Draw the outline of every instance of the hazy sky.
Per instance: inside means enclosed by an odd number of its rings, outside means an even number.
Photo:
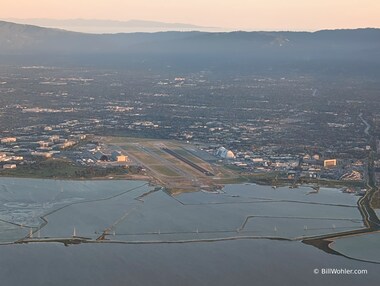
[[[75,18],[125,20],[135,19],[171,22],[179,22],[207,26],[254,30],[314,30],[332,28],[380,27],[380,0],[1,0],[0,11],[0,18],[46,18],[69,19]]]

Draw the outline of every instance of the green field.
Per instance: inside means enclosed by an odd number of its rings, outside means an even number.
[[[60,178],[65,179],[88,178],[103,177],[113,175],[123,175],[127,174],[128,170],[121,168],[117,167],[111,168],[89,167],[85,167],[74,165],[71,161],[67,160],[59,159],[49,159],[44,161],[40,161],[30,165],[20,165],[15,169],[0,170],[0,176],[11,177],[43,178]]]
[[[153,165],[155,166],[151,166],[151,168],[163,175],[165,176],[178,177],[179,175],[179,174],[172,170],[162,165]]]

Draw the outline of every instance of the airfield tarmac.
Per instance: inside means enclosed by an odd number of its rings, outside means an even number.
[[[194,191],[199,191],[200,189],[213,190],[226,183],[232,183],[241,181],[240,176],[233,171],[226,168],[214,159],[210,161],[210,156],[207,152],[194,148],[194,146],[181,142],[170,140],[162,140],[131,138],[109,137],[102,137],[97,140],[107,145],[108,149],[120,151],[127,154],[133,163],[141,166],[146,169],[148,175],[154,182],[163,186],[170,192],[175,193]]]

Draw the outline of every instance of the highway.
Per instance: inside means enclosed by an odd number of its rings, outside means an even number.
[[[364,129],[364,133],[368,136],[370,136],[370,135],[369,131],[371,127],[369,123],[363,118],[363,114],[361,113],[360,112],[359,117],[366,126],[365,131]]]
[[[313,245],[327,252],[331,252],[332,250],[329,246],[331,242],[335,239],[355,235],[359,235],[367,233],[371,233],[380,231],[380,221],[376,213],[373,209],[371,205],[371,201],[374,195],[378,190],[374,176],[373,166],[374,154],[375,146],[371,146],[372,150],[369,152],[368,159],[368,173],[366,185],[367,186],[367,190],[364,196],[359,199],[357,204],[366,228],[344,232],[337,233],[333,234],[323,235],[305,239],[302,241],[307,244]],[[369,132],[371,128],[370,124],[362,117],[364,115],[360,112],[359,117],[365,125],[364,133],[369,137],[369,142],[375,142]]]

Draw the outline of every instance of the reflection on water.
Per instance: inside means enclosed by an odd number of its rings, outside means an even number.
[[[226,186],[222,193],[210,193],[204,192],[188,193],[173,197],[167,195],[164,191],[150,192],[153,188],[144,182],[138,181],[79,181],[35,180],[6,178],[1,181],[0,199],[3,203],[0,209],[0,217],[3,221],[3,231],[8,226],[12,231],[16,225],[33,228],[34,233],[39,226],[38,235],[44,238],[70,238],[75,227],[76,235],[93,239],[99,238],[103,234],[109,240],[138,241],[160,240],[165,241],[211,239],[234,237],[269,237],[293,239],[360,228],[363,226],[356,204],[358,198],[335,189],[321,189],[319,193],[310,195],[310,188],[306,187],[295,189],[283,188],[273,189],[269,187],[250,184]],[[13,232],[14,236],[1,237],[1,241],[15,241],[25,236],[25,231]]]
[[[375,233],[367,234],[341,238],[334,241],[331,245],[332,249],[347,256],[352,258],[375,262],[380,263],[380,232]]]
[[[173,197],[160,190],[152,192],[154,188],[145,182],[137,181],[74,181],[38,180],[3,178],[0,182],[0,242],[7,242],[25,238],[31,226],[35,237],[46,238],[71,238],[74,227],[76,235],[95,240],[103,235],[106,240],[102,243],[65,247],[57,244],[39,243],[24,245],[0,245],[0,277],[6,277],[5,285],[16,285],[26,279],[34,285],[83,285],[83,280],[88,285],[141,285],[252,285],[253,280],[268,285],[300,285],[317,285],[322,280],[331,285],[355,285],[359,282],[371,283],[376,280],[374,274],[364,277],[316,277],[312,272],[313,268],[330,267],[349,267],[374,269],[378,266],[328,254],[297,241],[305,237],[364,227],[356,205],[358,197],[343,193],[336,189],[321,189],[318,194],[310,194],[310,188],[302,187],[297,189],[279,188],[275,190],[269,187],[250,184],[226,186],[221,194],[203,192],[183,194]],[[353,249],[351,244],[366,243],[356,240],[348,242],[343,239],[335,247],[343,252]],[[286,242],[270,240],[265,238],[283,238],[295,240]],[[10,270],[17,266],[19,273],[10,275]],[[111,244],[106,242],[125,242],[138,244]],[[226,241],[219,240],[236,238],[240,240]],[[371,253],[379,258],[378,252]],[[363,253],[353,253],[359,257]],[[39,263],[32,263],[37,258]],[[140,244],[150,242],[156,244]]]
[[[2,280],[2,285],[25,285],[38,286],[45,285],[64,286],[89,285],[93,286],[114,285],[174,286],[213,285],[224,286],[237,285],[245,286],[258,285],[262,286],[283,285],[309,285],[313,286],[326,285],[336,286],[377,285],[378,281],[378,265],[349,260],[343,257],[327,254],[317,249],[298,242],[284,242],[264,240],[243,240],[225,242],[182,244],[138,245],[120,245],[116,244],[92,245],[87,244],[67,247],[53,244],[43,244],[0,246],[0,276]],[[312,273],[315,268],[329,268],[368,269],[368,275],[316,275]]]

